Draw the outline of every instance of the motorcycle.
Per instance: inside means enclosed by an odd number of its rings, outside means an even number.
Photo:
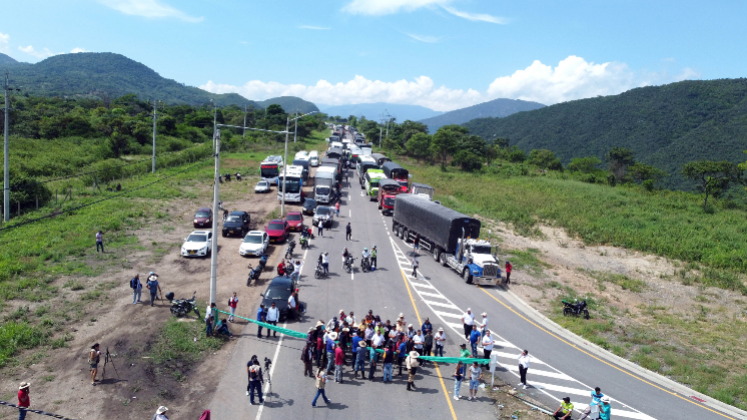
[[[288,262],[286,262],[284,267],[285,276],[291,277],[294,272],[295,268],[293,264]]]
[[[370,258],[366,257],[363,257],[361,261],[361,269],[363,273],[371,271],[371,269]]]
[[[344,264],[344,268],[347,273],[351,273],[353,270],[353,269],[355,258],[351,256],[348,256]]]
[[[308,237],[306,235],[302,235],[304,236],[301,236],[300,241],[301,249],[307,249],[309,245],[308,241]]]
[[[324,271],[324,269],[321,263],[317,263],[317,265],[315,271],[315,278],[318,279],[325,277],[326,275]]]
[[[179,300],[174,300],[174,293],[170,292],[166,294],[166,297],[170,302],[172,306],[171,306],[170,310],[173,316],[180,317],[186,316],[189,312],[194,311],[198,318],[200,317],[200,313],[195,303],[196,291],[195,291],[191,299],[185,299],[183,298]]]
[[[293,252],[296,245],[296,242],[293,240],[291,240],[288,245],[285,256],[286,259],[292,259],[293,257]]]
[[[590,319],[589,312],[587,308],[587,302],[584,300],[580,301],[580,302],[576,299],[574,303],[568,302],[565,300],[561,300],[564,305],[563,314],[565,316],[579,316],[583,315],[584,319]]]
[[[252,268],[252,264],[249,264],[250,273],[249,274],[247,284],[249,284],[253,280],[258,280],[260,275],[264,269],[268,258],[267,254],[263,254],[260,258],[257,267]]]

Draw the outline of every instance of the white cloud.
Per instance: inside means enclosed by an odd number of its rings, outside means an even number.
[[[439,111],[448,111],[499,98],[506,98],[536,101],[548,105],[578,99],[620,93],[635,87],[666,83],[699,77],[696,71],[686,68],[679,74],[633,72],[626,64],[612,62],[597,64],[576,56],[569,56],[553,67],[536,60],[529,66],[510,75],[496,78],[483,92],[473,89],[454,89],[444,86],[437,87],[432,79],[426,76],[420,76],[411,81],[401,80],[390,82],[371,80],[359,75],[347,82],[333,84],[325,80],[318,81],[315,85],[285,84],[255,80],[248,82],[242,86],[219,84],[209,81],[200,88],[215,93],[238,93],[250,99],[261,100],[278,96],[298,96],[310,101],[332,105],[379,102],[420,105]]]
[[[479,21],[492,23],[499,24],[504,24],[508,23],[507,19],[500,17],[493,16],[488,14],[475,13],[471,13],[458,10],[448,6],[444,5],[443,9],[452,14],[459,17],[473,21]]]
[[[430,43],[436,43],[440,41],[440,37],[430,36],[426,36],[408,33],[405,33],[405,35],[409,36],[409,37],[421,42]]]
[[[169,5],[156,0],[97,0],[102,4],[116,10],[129,15],[140,16],[150,18],[175,18],[194,23],[203,21],[205,17],[194,17]]]
[[[61,53],[54,53],[45,47],[41,51],[37,51],[32,45],[28,45],[30,46],[24,47],[19,46],[18,49],[23,52],[37,58],[44,59]]]
[[[0,33],[0,52],[6,53],[9,52],[9,42],[10,36],[7,34]]]
[[[72,48],[71,53],[78,53],[91,52],[80,47],[77,47],[73,49]]]
[[[301,29],[320,30],[329,30],[332,28],[326,27],[312,26],[306,25],[302,25],[298,27]]]
[[[451,0],[353,0],[343,8],[343,11],[353,14],[382,15],[397,13],[401,11],[409,12],[424,7],[444,5],[451,2]]]

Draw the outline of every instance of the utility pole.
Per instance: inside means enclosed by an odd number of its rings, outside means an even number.
[[[4,195],[3,193],[4,207],[3,211],[4,213],[4,220],[8,222],[10,217],[9,172],[9,90],[8,73],[6,70],[5,85],[4,132],[4,183],[3,187]]]
[[[244,121],[243,125],[244,127],[242,135],[242,138],[245,138],[246,130],[247,114],[247,106],[245,103],[244,116]]]
[[[217,121],[217,108],[214,103],[214,126],[213,143],[213,147],[215,151],[216,149],[216,135],[217,125],[216,127]]]
[[[380,149],[382,146],[382,132],[383,124],[380,125],[380,130],[379,145]]]
[[[295,121],[294,138],[294,143],[296,143],[297,139],[297,130],[298,116],[293,120]],[[298,115],[298,113],[295,114]]]
[[[213,215],[211,253],[211,266],[210,289],[210,298],[209,303],[216,303],[217,277],[217,257],[218,249],[217,245],[218,233],[218,227],[219,195],[219,188],[220,182],[219,178],[220,156],[220,130],[216,129],[214,140],[216,147],[214,155],[215,159],[214,190]]]
[[[288,164],[287,159],[288,149],[289,131],[289,115],[287,118],[286,127],[285,152],[283,170],[282,200],[281,209],[281,219],[285,214],[285,206],[286,184],[287,184],[286,180],[286,176]]]
[[[153,147],[152,168],[152,173],[155,174],[156,170],[156,131],[157,125],[156,127],[157,115],[157,102],[154,98],[153,113],[153,144],[152,149]]]

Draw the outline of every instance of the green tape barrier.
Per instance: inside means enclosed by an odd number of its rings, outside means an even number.
[[[259,326],[296,338],[304,339],[308,338],[308,334],[280,327],[270,324],[247,318],[237,315],[233,315],[234,318],[239,318],[258,325]],[[461,361],[464,363],[470,364],[477,361],[480,364],[487,364],[491,361],[488,359],[467,358],[457,357],[447,357],[425,356],[419,356],[420,360],[444,363],[457,363]],[[228,312],[216,309],[217,313],[222,313],[228,315],[232,315]],[[384,350],[380,349],[376,349],[376,352],[384,354]]]

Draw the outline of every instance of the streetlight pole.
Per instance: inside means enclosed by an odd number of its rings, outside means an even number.
[[[216,147],[214,155],[215,159],[214,189],[213,212],[212,234],[211,253],[211,267],[210,290],[209,304],[216,303],[217,279],[217,257],[218,249],[217,245],[218,233],[219,190],[219,187],[220,147],[220,130],[216,129],[214,140]]]
[[[4,220],[9,222],[10,211],[9,200],[10,202],[9,191],[10,193],[9,186],[9,112],[8,73],[6,70],[5,91],[4,126],[4,183],[3,187],[4,195]]]
[[[245,103],[244,116],[244,124],[243,122],[244,127],[242,135],[242,138],[245,138],[246,130],[247,111],[247,106]]]
[[[294,143],[296,143],[297,139],[297,129],[298,115],[295,119],[294,117],[295,126],[294,133]]]
[[[214,151],[216,148],[216,140],[217,120],[217,108],[213,102],[214,108],[214,126],[213,141],[213,145]]]
[[[153,153],[152,160],[152,173],[155,174],[156,170],[156,132],[157,110],[157,102],[154,98],[153,113],[153,146],[152,155]]]
[[[285,203],[286,183],[287,185],[286,176],[288,163],[287,160],[288,145],[289,133],[289,122],[291,118],[287,117],[286,127],[285,134],[286,132],[285,145],[285,152],[283,170],[283,180],[282,193],[281,212],[280,216],[283,217],[285,213]]]

